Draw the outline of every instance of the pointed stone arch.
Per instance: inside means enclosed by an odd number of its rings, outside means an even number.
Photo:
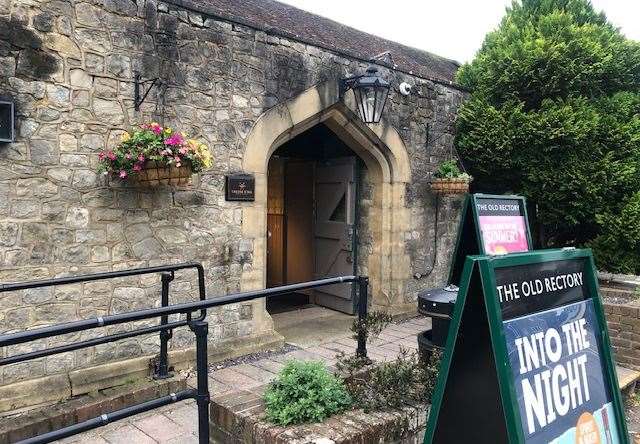
[[[405,204],[405,188],[412,178],[408,154],[405,145],[397,131],[385,121],[372,125],[364,124],[355,113],[355,103],[351,92],[345,98],[346,106],[339,98],[339,86],[336,80],[321,83],[306,90],[299,95],[264,112],[258,119],[247,136],[242,163],[243,172],[255,175],[255,204],[243,208],[242,227],[242,238],[252,240],[254,253],[252,267],[243,270],[241,285],[243,291],[266,288],[267,175],[269,159],[278,147],[287,141],[318,124],[324,123],[363,160],[375,186],[374,202],[370,216],[370,224],[373,237],[373,250],[369,257],[368,266],[374,306],[383,306],[393,312],[403,303],[403,287],[410,274],[409,258],[404,249],[404,235],[408,229],[410,213]],[[270,320],[262,300],[254,318],[264,328],[271,328]]]

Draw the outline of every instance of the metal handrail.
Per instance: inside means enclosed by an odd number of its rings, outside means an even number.
[[[192,268],[197,270],[199,299],[203,301],[206,297],[204,269],[200,263],[194,262],[187,263],[131,269],[55,278],[15,283],[0,284],[0,293],[4,292],[88,282],[140,275],[161,273],[161,306],[165,307],[169,305],[169,284],[174,278],[174,272]],[[158,362],[155,370],[154,379],[164,379],[170,376],[168,362],[168,342],[171,338],[173,328],[186,326],[188,322],[184,321],[169,323],[167,317],[163,316],[160,320],[160,326],[111,336],[123,339],[160,331],[160,349]],[[53,354],[76,350],[80,348],[102,344],[110,341],[108,336],[85,341],[85,345],[77,344],[31,353],[33,359],[48,356]],[[0,365],[4,365],[17,362],[13,357],[0,359]],[[202,310],[198,319],[203,321],[206,316],[206,310]]]
[[[199,279],[202,282],[200,294],[204,296],[204,268],[200,263],[194,262],[187,262],[187,263],[140,268],[88,274],[83,275],[69,276],[31,281],[16,283],[0,283],[0,292],[13,291],[44,287],[63,285],[122,277],[155,273],[175,271],[192,268],[197,268]]]
[[[201,301],[177,304],[166,307],[159,307],[118,314],[38,328],[12,334],[0,335],[0,347],[19,344],[35,340],[107,326],[154,318],[165,315],[182,314],[189,315],[195,311],[236,303],[246,302],[268,296],[274,296],[291,293],[296,291],[343,283],[350,283],[359,279],[355,276],[329,278],[313,281],[222,296]]]
[[[186,314],[186,320],[115,334],[42,350],[24,353],[0,359],[0,366],[32,360],[37,358],[79,349],[155,332],[166,332],[178,327],[188,325],[196,337],[196,366],[197,388],[185,390],[122,409],[76,424],[21,441],[23,444],[47,443],[100,427],[115,421],[187,399],[195,399],[197,403],[199,439],[199,444],[209,444],[209,408],[210,399],[208,381],[208,357],[207,346],[208,324],[205,320],[206,310],[210,308],[249,301],[269,296],[279,296],[297,291],[344,283],[358,283],[358,315],[361,321],[367,316],[368,296],[368,278],[364,276],[343,276],[266,289],[234,294],[192,302],[141,310],[49,326],[16,333],[0,335],[0,348],[69,333],[84,331],[105,326],[156,318],[166,319],[171,314]],[[204,270],[200,264],[191,263],[173,266],[157,267],[35,281],[23,283],[0,284],[0,292],[19,290],[141,274],[161,272],[165,273],[184,268],[196,267],[202,279],[200,288],[204,288]],[[358,336],[357,355],[366,358],[366,338],[363,331],[359,331]],[[165,284],[171,280],[163,276],[163,301]],[[192,313],[200,310],[201,314],[198,318],[193,318]]]

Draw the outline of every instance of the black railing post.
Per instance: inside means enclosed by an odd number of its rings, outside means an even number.
[[[171,376],[169,373],[168,356],[168,342],[172,336],[172,330],[161,330],[159,334],[160,338],[160,353],[158,362],[155,369],[154,379],[165,379]],[[161,272],[161,282],[162,286],[161,293],[161,306],[166,308],[169,304],[169,287],[170,283],[174,278],[174,271],[169,272]],[[168,315],[162,315],[160,321],[160,325],[166,325],[168,322]]]
[[[198,418],[199,444],[209,444],[209,408],[210,398],[208,384],[208,354],[207,345],[208,323],[202,320],[195,320],[190,323],[190,327],[196,337],[196,359],[197,381],[197,393],[196,397],[198,409]]]
[[[361,326],[367,317],[368,303],[368,287],[369,281],[367,276],[359,276],[357,281],[359,286],[358,295],[358,317],[361,328],[358,331],[356,356],[363,358],[367,358],[366,339],[367,341],[365,329]]]
[[[210,436],[209,421],[210,397],[208,383],[208,324],[205,319],[207,309],[254,300],[270,296],[282,296],[296,291],[346,283],[358,284],[358,317],[361,322],[366,322],[368,306],[368,277],[345,276],[322,279],[266,289],[250,291],[207,299],[204,284],[204,268],[196,262],[175,265],[152,267],[17,283],[0,284],[0,294],[4,292],[140,275],[162,273],[162,307],[157,307],[69,322],[8,334],[0,334],[0,349],[10,346],[63,335],[91,330],[103,327],[160,318],[159,324],[72,343],[4,357],[0,357],[0,367],[126,339],[166,331],[170,334],[161,336],[161,356],[165,358],[159,361],[159,367],[167,371],[167,343],[173,329],[188,325],[196,337],[197,388],[185,390],[118,410],[60,429],[28,439],[25,443],[45,443],[68,437],[97,428],[116,421],[187,399],[196,399],[198,409],[199,444],[208,444]],[[169,284],[174,278],[174,271],[195,267],[198,271],[200,301],[169,305]],[[358,343],[357,354],[366,358],[366,332],[358,332]],[[186,315],[186,319],[168,322],[171,315]],[[200,311],[200,317],[194,318],[192,313]]]

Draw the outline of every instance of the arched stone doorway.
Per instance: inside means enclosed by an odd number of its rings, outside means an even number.
[[[374,125],[365,125],[353,111],[355,107],[350,92],[346,98],[346,105],[339,100],[337,81],[329,81],[308,89],[296,97],[268,110],[258,119],[247,137],[243,160],[243,172],[255,175],[255,203],[243,208],[242,227],[243,239],[253,241],[253,265],[243,270],[241,283],[242,291],[266,288],[267,250],[267,210],[268,166],[271,156],[281,145],[317,125],[324,124],[334,133],[363,161],[374,190],[369,213],[369,228],[373,239],[371,252],[368,257],[366,270],[371,282],[370,296],[374,307],[394,312],[402,312],[408,310],[403,305],[404,282],[410,277],[409,258],[404,249],[404,238],[409,226],[410,213],[405,204],[405,189],[410,180],[411,174],[407,150],[397,131],[384,121]],[[268,330],[272,328],[271,319],[265,309],[264,301],[257,301],[254,306],[255,330]]]

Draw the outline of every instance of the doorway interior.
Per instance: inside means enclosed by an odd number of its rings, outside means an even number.
[[[353,151],[324,124],[319,124],[285,143],[276,150],[270,159],[268,168],[267,219],[267,286],[272,287],[334,276],[357,274],[358,254],[358,232],[360,182],[363,175],[364,165]],[[350,315],[355,313],[355,287],[344,284],[266,299],[269,313],[285,320],[291,311],[320,306]]]

